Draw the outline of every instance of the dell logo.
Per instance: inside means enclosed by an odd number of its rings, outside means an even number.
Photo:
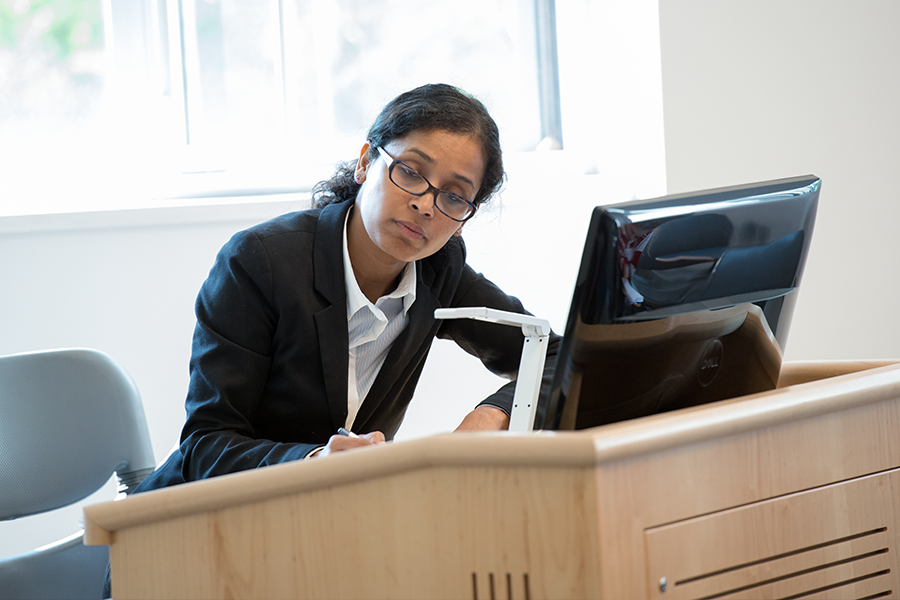
[[[715,378],[722,362],[724,351],[724,347],[722,343],[718,338],[709,342],[704,351],[701,359],[697,377],[699,384],[703,387],[708,386]]]

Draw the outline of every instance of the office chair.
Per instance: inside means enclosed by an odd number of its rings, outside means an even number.
[[[110,357],[98,351],[86,349],[64,349],[0,356],[0,521],[46,512],[77,502],[104,486],[115,471],[122,491],[129,493],[154,469],[155,462],[145,417],[137,388],[127,372]],[[84,547],[82,530],[52,545],[0,560],[0,600],[100,598],[109,557],[107,546]]]

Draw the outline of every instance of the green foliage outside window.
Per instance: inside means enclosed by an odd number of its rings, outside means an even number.
[[[0,48],[13,49],[38,45],[57,60],[64,61],[74,50],[100,48],[103,44],[103,31],[101,5],[97,0],[1,0],[0,5]]]
[[[105,83],[105,66],[103,9],[101,0],[0,0],[0,146],[19,148],[24,144],[39,144],[45,138],[80,140],[95,130]]]

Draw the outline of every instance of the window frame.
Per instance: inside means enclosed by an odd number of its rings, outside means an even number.
[[[253,197],[309,192],[313,184],[330,174],[335,161],[322,165],[312,173],[295,178],[277,177],[270,173],[268,180],[248,174],[243,176],[227,166],[227,157],[217,157],[193,146],[191,136],[191,92],[188,80],[191,67],[186,46],[185,0],[103,0],[111,27],[108,42],[113,55],[113,77],[117,87],[139,91],[130,98],[119,94],[114,101],[136,106],[151,105],[151,110],[168,113],[169,125],[179,142],[170,144],[166,152],[180,154],[177,166],[180,170],[179,182],[173,184],[170,191],[156,192],[160,199],[171,200],[244,196]],[[531,0],[531,8],[534,12],[537,55],[535,61],[538,80],[537,98],[539,107],[540,132],[546,146],[555,149],[562,148],[562,126],[558,61],[556,47],[555,0]],[[282,106],[287,102],[286,89],[284,22],[284,0],[271,0],[279,18],[279,60],[277,65]],[[273,148],[273,154],[283,149]],[[298,162],[306,157],[296,157]]]

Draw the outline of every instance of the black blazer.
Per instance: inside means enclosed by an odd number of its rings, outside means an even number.
[[[347,419],[348,334],[342,248],[344,217],[351,204],[347,202],[320,209],[286,214],[237,234],[223,247],[198,295],[186,409],[187,415],[179,449],[140,486],[141,491],[302,458],[329,439]],[[386,361],[360,408],[353,428],[360,433],[380,430],[391,440],[402,422],[434,337],[450,338],[499,376],[515,378],[524,339],[517,328],[467,320],[434,320],[436,307],[485,306],[524,314],[523,306],[465,264],[466,250],[460,237],[453,237],[439,252],[416,263],[416,299],[409,312],[409,324],[392,345]],[[515,382],[511,382],[482,402],[510,412]],[[544,382],[546,388],[552,372],[559,337],[551,336]],[[461,374],[447,371],[448,385]]]

